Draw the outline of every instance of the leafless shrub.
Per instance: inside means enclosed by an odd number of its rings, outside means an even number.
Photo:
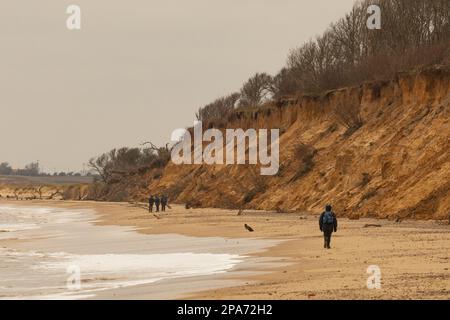
[[[359,185],[362,189],[363,188],[368,185],[368,184],[371,180],[371,178],[370,174],[365,172],[365,173],[362,174],[362,179]]]
[[[378,193],[376,189],[371,189],[362,196],[361,201],[362,202],[371,198],[375,197],[377,194]]]
[[[255,172],[255,168],[254,167],[250,167],[248,168],[250,177],[249,178],[250,183],[251,181],[249,188],[245,188],[247,189],[245,195],[243,199],[243,205],[244,205],[251,202],[258,194],[264,193],[267,189],[268,186],[267,181],[267,177],[260,175],[259,174]]]
[[[186,202],[185,207],[186,209],[195,208],[200,208],[202,206],[201,202],[197,199],[191,199]]]
[[[341,125],[347,128],[346,134],[349,135],[357,130],[363,125],[363,121],[360,112],[360,105],[355,101],[349,101],[346,103],[338,104],[332,108],[332,113],[336,121]]]
[[[58,187],[58,189],[50,194],[48,198],[49,200],[53,200],[55,197],[59,195],[60,197],[64,199],[64,197],[63,190],[60,190]]]
[[[101,200],[104,194],[105,189],[105,185],[101,183],[95,182],[97,183],[90,184],[88,188],[87,193],[86,199],[91,200]]]
[[[40,185],[42,186],[36,186],[38,187],[34,188],[34,192],[38,194],[39,199],[42,200],[43,196],[42,198],[43,194],[44,186]]]
[[[250,190],[245,194],[245,195],[243,199],[243,203],[246,204],[250,203],[259,192],[258,188],[254,188]]]
[[[313,146],[301,143],[296,147],[294,154],[296,158],[300,161],[300,165],[298,170],[294,176],[290,179],[289,184],[297,180],[305,175],[313,169],[314,165],[314,158],[317,153],[317,151]]]

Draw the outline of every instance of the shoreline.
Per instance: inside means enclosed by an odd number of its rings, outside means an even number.
[[[108,204],[42,201],[25,202],[11,201],[0,201],[0,206],[19,208],[38,208],[46,212],[50,207],[57,210],[52,217],[80,216],[77,220],[68,220],[59,226],[56,233],[69,236],[54,238],[55,227],[45,227],[47,219],[44,219],[44,229],[37,228],[31,233],[17,233],[19,239],[5,238],[0,241],[7,254],[6,257],[8,262],[8,252],[36,253],[43,257],[54,253],[79,256],[85,262],[90,259],[98,259],[99,255],[131,254],[131,259],[137,254],[143,256],[150,254],[162,255],[162,260],[148,260],[149,270],[164,263],[164,259],[173,255],[190,255],[189,262],[185,260],[174,261],[178,266],[188,265],[198,270],[185,272],[180,268],[180,275],[172,273],[179,268],[168,265],[167,275],[156,280],[134,281],[135,284],[101,288],[101,283],[94,279],[115,279],[110,276],[94,275],[88,271],[82,278],[80,283],[87,283],[88,287],[73,292],[68,291],[58,293],[50,291],[39,294],[28,294],[22,290],[15,294],[3,292],[3,298],[46,299],[134,299],[180,299],[185,298],[196,292],[241,284],[243,276],[265,272],[260,265],[267,267],[277,263],[276,259],[271,259],[253,256],[253,253],[262,251],[278,242],[273,240],[212,237],[198,237],[176,234],[170,231],[150,234],[142,234],[133,226],[103,225],[102,229],[98,225],[103,222],[102,215],[117,211],[122,213],[125,204]],[[235,259],[234,266],[212,272],[208,271],[209,265],[218,258]],[[134,271],[136,265],[130,266],[130,280],[125,283],[132,283],[132,278],[140,275]],[[73,231],[74,228],[85,233],[80,243],[76,241],[77,231]],[[120,239],[121,244],[112,242],[106,236],[114,234],[115,240]],[[116,269],[113,264],[109,269],[126,274],[126,269]],[[209,261],[194,262],[202,257],[210,256]],[[92,290],[88,288],[94,280],[98,289]],[[130,265],[124,259],[121,264]],[[9,286],[14,287],[14,282],[9,282]],[[73,245],[79,243],[78,247]],[[213,265],[213,270],[217,268]]]
[[[273,258],[283,265],[261,264],[262,269],[252,273],[247,270],[235,270],[227,272],[226,276],[217,275],[228,284],[214,288],[199,286],[191,293],[177,297],[183,299],[446,299],[450,296],[450,261],[448,255],[450,251],[450,227],[435,221],[404,221],[400,223],[386,220],[367,219],[351,220],[340,218],[338,232],[332,237],[332,250],[323,250],[322,237],[318,229],[317,215],[305,213],[301,214],[283,214],[260,211],[246,211],[238,217],[236,210],[213,209],[189,209],[176,205],[165,213],[158,213],[158,219],[141,207],[128,203],[118,203],[38,200],[34,201],[0,201],[7,204],[52,206],[77,209],[95,209],[98,215],[97,225],[110,225],[127,226],[142,234],[176,234],[198,237],[222,237],[226,239],[245,238],[276,240],[281,242],[262,251],[250,254],[255,259]],[[368,276],[366,268],[371,265],[379,265],[382,273],[382,290],[369,290],[366,285]],[[146,298],[145,288],[129,287],[130,296],[137,292],[139,298]],[[244,229],[245,222],[256,230],[251,233]],[[381,227],[363,227],[368,224],[377,224]],[[217,279],[203,279],[212,283]],[[172,289],[177,285],[175,280]]]

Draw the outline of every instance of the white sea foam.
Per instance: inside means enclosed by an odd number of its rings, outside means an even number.
[[[108,254],[86,255],[59,255],[58,260],[50,262],[43,262],[34,266],[34,269],[43,269],[52,272],[57,272],[64,273],[71,267],[75,267],[80,270],[81,292],[87,292],[98,289],[108,289],[152,283],[161,280],[181,277],[192,276],[208,275],[225,272],[231,269],[238,263],[242,261],[238,255],[224,254],[194,253],[170,253],[166,254]]]

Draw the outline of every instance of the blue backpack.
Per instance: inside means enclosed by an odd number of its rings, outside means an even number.
[[[325,211],[323,218],[323,223],[326,224],[333,224],[334,222],[334,217],[332,212],[330,211]]]

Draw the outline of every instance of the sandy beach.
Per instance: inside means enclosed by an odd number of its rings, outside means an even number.
[[[333,237],[331,250],[323,249],[323,240],[318,228],[318,215],[313,213],[291,213],[287,214],[257,211],[244,211],[240,216],[236,210],[208,209],[187,209],[179,205],[174,205],[166,213],[150,214],[144,209],[142,204],[56,201],[0,201],[0,206],[19,206],[56,208],[64,210],[89,210],[93,216],[89,220],[92,229],[85,236],[86,243],[96,243],[94,246],[84,248],[82,253],[94,254],[114,250],[121,254],[130,254],[130,243],[135,255],[143,250],[147,254],[186,252],[202,254],[216,254],[236,261],[225,267],[221,264],[216,271],[211,273],[196,270],[192,277],[185,273],[176,278],[171,277],[150,282],[122,283],[78,298],[109,299],[299,299],[448,299],[450,295],[450,226],[440,221],[393,221],[369,219],[351,220],[340,218],[338,231]],[[70,242],[56,244],[49,239],[0,239],[2,249],[22,250],[40,247],[53,252],[62,251]],[[373,265],[378,266],[381,272],[381,289],[367,289],[367,268]],[[113,238],[100,244],[94,240],[107,236]],[[244,227],[245,222],[256,231],[248,232]],[[134,271],[145,278],[145,269]],[[132,270],[134,264],[118,266]],[[65,227],[73,229],[74,223],[69,221]],[[100,283],[108,279],[96,278],[94,283]],[[123,241],[113,239],[119,234]],[[75,251],[81,247],[72,244]],[[50,294],[47,298],[56,298]],[[153,245],[142,245],[149,242]]]

